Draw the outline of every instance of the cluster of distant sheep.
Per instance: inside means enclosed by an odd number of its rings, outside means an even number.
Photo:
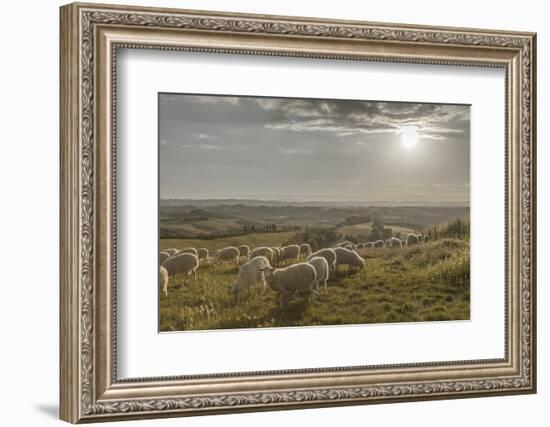
[[[279,307],[284,308],[290,297],[297,293],[304,293],[309,301],[313,295],[318,295],[321,286],[328,292],[328,281],[334,279],[341,265],[347,265],[348,273],[365,268],[365,260],[356,251],[361,249],[381,247],[400,248],[429,241],[429,236],[410,233],[403,241],[395,236],[388,239],[354,244],[348,241],[341,242],[332,248],[323,248],[313,253],[309,244],[293,244],[281,247],[271,247],[263,246],[252,249],[247,245],[229,246],[218,250],[211,256],[208,249],[188,247],[180,250],[173,248],[163,250],[159,255],[160,267],[160,289],[167,296],[169,279],[177,274],[184,275],[182,286],[186,284],[192,275],[196,283],[199,264],[224,263],[234,263],[240,266],[233,288],[234,301],[238,303],[243,292],[249,293],[252,288],[262,286],[264,293],[268,287],[279,294]],[[293,264],[286,265],[289,261]],[[240,264],[244,258],[244,264]]]

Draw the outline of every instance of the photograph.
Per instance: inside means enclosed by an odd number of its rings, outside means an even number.
[[[159,93],[159,328],[160,332],[201,330],[470,320],[470,105],[381,101]]]

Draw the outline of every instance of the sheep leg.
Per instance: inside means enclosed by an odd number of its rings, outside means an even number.
[[[328,293],[328,290],[327,279],[324,279],[324,282],[325,292]]]
[[[194,280],[195,284],[197,281],[197,273],[196,268],[195,270],[193,270]]]

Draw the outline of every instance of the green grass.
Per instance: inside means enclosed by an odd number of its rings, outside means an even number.
[[[286,232],[260,233],[255,233],[238,236],[233,236],[214,239],[160,239],[160,249],[173,248],[181,249],[190,246],[198,248],[203,247],[207,248],[210,252],[228,246],[237,246],[243,244],[248,244],[251,248],[259,246],[279,246],[284,242],[290,239],[295,233],[295,231],[290,231]]]
[[[293,297],[284,311],[279,310],[277,294],[269,289],[264,293],[261,288],[252,289],[250,295],[244,294],[239,305],[234,304],[231,291],[239,267],[235,265],[204,265],[199,268],[197,283],[191,282],[181,287],[182,278],[177,276],[175,282],[170,283],[168,296],[160,295],[160,330],[165,331],[296,326],[459,320],[470,319],[469,254],[469,241],[447,239],[401,249],[373,248],[362,250],[361,255],[366,259],[366,268],[359,273],[348,275],[344,267],[335,280],[329,282],[328,294],[322,288],[320,296],[309,303],[299,296]],[[271,233],[270,240],[263,234],[244,236],[252,246],[262,244],[275,245],[278,239],[286,239],[279,233]],[[179,247],[195,245],[193,240],[180,241],[162,241],[163,247]],[[209,242],[212,249],[223,246],[234,239],[228,238]],[[204,240],[200,245],[207,246]]]

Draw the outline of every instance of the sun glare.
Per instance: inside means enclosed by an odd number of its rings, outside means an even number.
[[[408,126],[404,128],[403,128],[401,132],[401,138],[403,146],[410,149],[417,145],[419,137],[418,133],[417,128],[416,126]]]

